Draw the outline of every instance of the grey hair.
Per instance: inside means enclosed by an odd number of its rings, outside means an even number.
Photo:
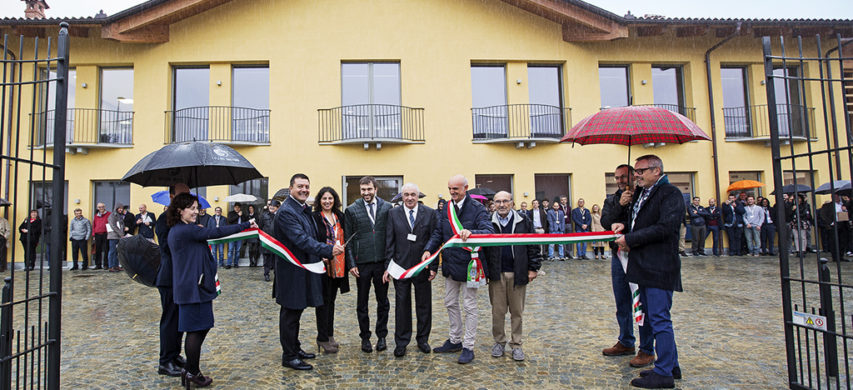
[[[659,168],[662,174],[664,171],[664,166],[662,160],[657,156],[653,154],[641,156],[634,161],[638,162],[643,161],[647,161],[650,167]]]
[[[402,192],[408,188],[414,189],[415,191],[419,193],[419,188],[415,183],[409,182],[407,183],[405,183],[401,188],[401,192]]]

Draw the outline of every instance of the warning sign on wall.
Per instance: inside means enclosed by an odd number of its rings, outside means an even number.
[[[793,314],[793,322],[794,324],[811,328],[820,330],[827,331],[826,318],[827,317],[823,316],[817,315],[794,311]]]

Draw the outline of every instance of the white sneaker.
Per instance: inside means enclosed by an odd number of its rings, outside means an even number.
[[[512,356],[513,360],[518,361],[523,361],[525,358],[524,354],[520,346],[517,348],[513,348],[512,351]]]
[[[491,355],[494,357],[500,357],[504,355],[504,351],[505,349],[504,345],[497,343],[496,342],[492,349]]]

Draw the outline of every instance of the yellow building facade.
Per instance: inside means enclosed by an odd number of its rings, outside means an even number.
[[[767,184],[762,194],[772,191],[772,162],[768,142],[758,133],[761,111],[753,107],[747,126],[725,108],[721,68],[741,69],[747,108],[766,104],[761,34],[775,35],[774,50],[779,50],[778,35],[784,35],[789,54],[797,50],[793,30],[852,34],[853,21],[790,21],[780,22],[629,19],[578,2],[552,1],[445,0],[283,1],[154,1],[104,19],[71,20],[71,56],[75,110],[93,109],[102,123],[112,110],[125,132],[130,121],[133,136],[125,141],[101,137],[81,138],[104,130],[78,119],[66,156],[68,212],[78,207],[91,219],[100,183],[119,181],[136,161],[178,137],[219,138],[243,154],[266,178],[267,197],[286,186],[292,173],[307,173],[315,190],[327,185],[346,195],[345,183],[364,175],[387,177],[390,183],[417,182],[431,207],[446,193],[447,178],[461,172],[472,183],[513,191],[517,205],[541,196],[554,197],[562,187],[573,202],[584,197],[587,207],[604,202],[609,173],[627,160],[627,146],[574,145],[555,142],[572,124],[600,110],[613,91],[602,89],[601,68],[624,69],[628,104],[656,104],[655,79],[675,68],[678,103],[707,134],[712,135],[705,52],[731,34],[733,38],[710,53],[719,185],[724,191],[732,177],[756,178]],[[712,142],[701,141],[678,145],[634,145],[631,155],[658,154],[684,191],[702,198],[703,204],[717,195]],[[247,68],[267,69],[268,97],[260,115],[243,115],[260,126],[246,126],[251,137],[237,136],[237,98],[254,100],[234,71]],[[34,36],[56,36],[59,19],[44,21],[0,19],[0,34],[25,35],[25,55],[32,55]],[[132,69],[132,95],[105,102],[105,69]],[[177,95],[206,100],[203,112],[204,124],[194,130],[181,129]],[[164,189],[128,185],[131,210],[143,202],[159,214],[163,209],[151,206],[151,193]],[[802,104],[820,115],[825,109],[818,83],[805,85]],[[179,69],[206,69],[206,85],[189,83],[188,91],[177,80]],[[223,198],[239,190],[217,185],[203,192],[213,206],[228,207]],[[823,117],[809,127],[813,147],[826,147]],[[818,160],[813,172],[815,185],[830,180],[826,158]],[[842,130],[846,108],[841,87],[833,93]],[[818,55],[813,35],[804,35],[805,56]],[[557,99],[551,110],[540,110],[542,95]],[[495,101],[494,110],[481,111],[477,101]],[[793,142],[797,153],[808,149],[805,139]],[[375,105],[348,117],[356,104]],[[803,75],[817,77],[819,68],[806,66]],[[31,185],[23,179],[16,184],[23,194]],[[53,152],[49,141],[36,142],[37,151],[47,143],[48,154]],[[845,159],[840,178],[851,177]],[[479,86],[501,77],[503,81],[484,89]],[[748,127],[752,133],[735,135],[738,126]],[[27,205],[16,205],[19,218],[25,215]],[[825,39],[822,50],[834,47],[835,40]],[[28,101],[34,91],[25,89],[21,101]],[[25,63],[23,76],[35,74]],[[373,107],[381,104],[392,107],[381,112]],[[21,139],[18,144],[28,148],[33,142]],[[848,143],[841,130],[840,144]],[[224,138],[212,135],[224,129]]]

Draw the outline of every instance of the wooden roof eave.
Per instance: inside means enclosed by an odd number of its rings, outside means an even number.
[[[581,42],[611,40],[628,37],[629,29],[613,19],[569,3],[565,1],[553,0],[503,0],[505,2],[552,21],[558,23],[562,26],[562,39],[567,42]]]

